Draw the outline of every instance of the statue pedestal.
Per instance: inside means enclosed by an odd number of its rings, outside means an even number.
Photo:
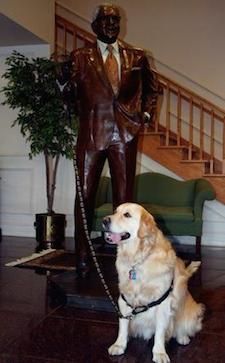
[[[48,290],[50,299],[55,297],[57,299],[68,306],[72,306],[78,308],[111,312],[115,312],[115,309],[106,293],[100,278],[94,265],[92,267],[89,276],[85,278],[81,278],[74,272],[66,272],[51,276],[48,277]],[[118,295],[118,283],[117,274],[115,266],[115,251],[112,253],[103,247],[100,247],[96,253],[98,261],[106,283],[115,302],[117,303]]]

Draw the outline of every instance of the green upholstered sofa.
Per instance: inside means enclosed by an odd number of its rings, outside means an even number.
[[[201,252],[201,244],[202,228],[203,222],[202,217],[203,207],[205,200],[211,200],[215,199],[215,192],[212,186],[207,180],[202,178],[183,181],[155,172],[147,172],[142,174],[136,175],[135,184],[134,201],[142,206],[146,209],[154,216],[158,226],[166,235],[183,236],[196,236],[196,252],[199,256]],[[95,231],[102,231],[102,218],[107,215],[113,213],[112,204],[112,198],[111,179],[108,177],[102,177],[98,189],[96,199],[96,205],[92,230]]]

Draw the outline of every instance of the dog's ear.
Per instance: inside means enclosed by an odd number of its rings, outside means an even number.
[[[140,226],[138,232],[138,237],[141,239],[146,239],[146,238],[155,240],[155,237],[157,230],[156,224],[154,219],[153,216],[146,211],[144,211],[141,216],[140,222]]]

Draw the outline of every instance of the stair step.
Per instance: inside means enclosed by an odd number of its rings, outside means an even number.
[[[205,173],[204,172],[203,177],[208,177],[213,178],[211,177],[220,178],[218,177],[224,178],[225,176],[225,174],[220,173],[222,174],[216,173]]]
[[[179,162],[184,163],[206,163],[207,162],[208,164],[209,160],[207,159],[193,159],[191,160],[182,160]]]
[[[154,131],[144,131],[139,134],[146,136],[147,136],[151,135],[149,136],[154,136],[154,135],[158,136],[162,136],[165,134],[163,132],[159,132],[158,130],[158,132]]]
[[[157,148],[162,149],[188,149],[188,146],[182,145],[161,145]]]

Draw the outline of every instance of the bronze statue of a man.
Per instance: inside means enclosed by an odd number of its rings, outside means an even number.
[[[77,91],[79,119],[80,124],[76,148],[77,161],[89,231],[91,230],[96,192],[104,164],[107,158],[111,176],[114,208],[123,202],[132,201],[134,181],[136,166],[137,144],[139,131],[147,115],[150,121],[155,112],[158,89],[157,80],[151,69],[147,58],[143,50],[133,48],[122,42],[117,40],[120,30],[120,14],[118,6],[106,4],[97,7],[92,22],[92,28],[97,37],[96,42],[92,46],[78,49],[72,52],[73,79],[76,84]],[[75,209],[75,223],[76,265],[79,272],[83,275],[89,270],[89,248],[85,236],[78,195],[77,194]]]

